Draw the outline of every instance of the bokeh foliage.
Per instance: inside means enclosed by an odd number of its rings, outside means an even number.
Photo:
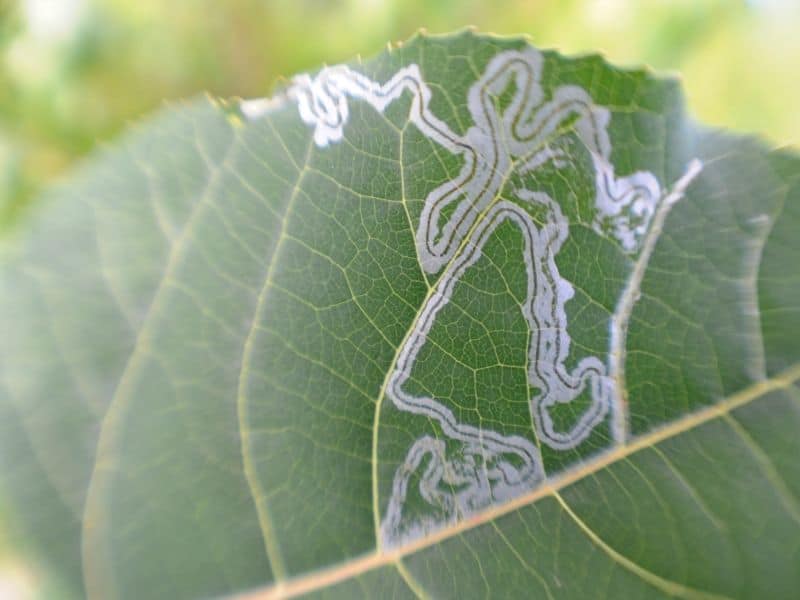
[[[528,33],[538,47],[558,47],[564,52],[602,51],[617,64],[647,64],[656,69],[681,72],[692,111],[706,123],[764,133],[780,144],[800,142],[800,114],[795,108],[800,89],[800,39],[795,34],[800,5],[790,0],[495,0],[488,2],[469,0],[169,0],[0,0],[0,223],[5,223],[42,186],[101,141],[112,139],[118,131],[165,100],[187,97],[205,91],[218,96],[261,96],[270,92],[280,78],[321,64],[342,61],[358,53],[370,56],[388,41],[404,40],[420,27],[439,33],[468,25],[501,34]]]

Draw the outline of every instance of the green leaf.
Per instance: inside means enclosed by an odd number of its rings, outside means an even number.
[[[419,37],[376,58],[297,77],[274,99],[223,103],[204,98],[163,111],[48,193],[3,241],[0,262],[0,495],[15,554],[58,595],[104,598],[203,597],[254,590],[257,598],[307,593],[335,597],[791,597],[800,591],[800,343],[800,244],[800,160],[792,151],[770,151],[756,141],[698,127],[686,116],[677,82],[610,67],[596,56],[569,58],[531,48],[525,40],[461,35]]]

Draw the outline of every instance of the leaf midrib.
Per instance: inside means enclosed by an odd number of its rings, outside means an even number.
[[[788,389],[800,380],[800,362],[773,377],[757,382],[713,404],[636,438],[626,445],[616,447],[585,462],[578,468],[567,470],[531,491],[424,537],[396,547],[388,551],[380,550],[323,570],[318,571],[237,596],[241,600],[268,600],[293,597],[336,584],[384,566],[389,566],[408,556],[533,504],[543,498],[556,495],[563,489],[640,451],[692,430],[712,420],[723,417],[733,410],[760,398],[773,391]]]

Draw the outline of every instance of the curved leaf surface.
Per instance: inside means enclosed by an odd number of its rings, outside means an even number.
[[[800,244],[800,162],[794,153],[769,151],[756,141],[701,128],[686,117],[677,83],[611,67],[595,56],[565,58],[518,41],[463,34],[432,38],[420,36],[373,59],[298,77],[274,99],[224,103],[203,98],[162,112],[47,195],[20,229],[4,240],[0,268],[0,462],[0,496],[16,548],[64,595],[111,597],[202,597],[255,590],[254,596],[541,597],[788,597],[800,590],[800,391]]]

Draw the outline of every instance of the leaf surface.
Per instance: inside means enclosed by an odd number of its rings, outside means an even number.
[[[0,495],[16,547],[65,596],[117,597],[202,597],[254,591],[256,598],[303,594],[337,597],[788,597],[800,590],[800,390],[800,244],[800,159],[791,151],[770,151],[757,141],[704,129],[686,117],[677,83],[611,67],[595,56],[567,58],[533,49],[525,41],[464,34],[417,38],[376,58],[297,77],[272,100],[223,103],[204,98],[162,112],[41,199],[37,211],[3,242],[0,269]]]

